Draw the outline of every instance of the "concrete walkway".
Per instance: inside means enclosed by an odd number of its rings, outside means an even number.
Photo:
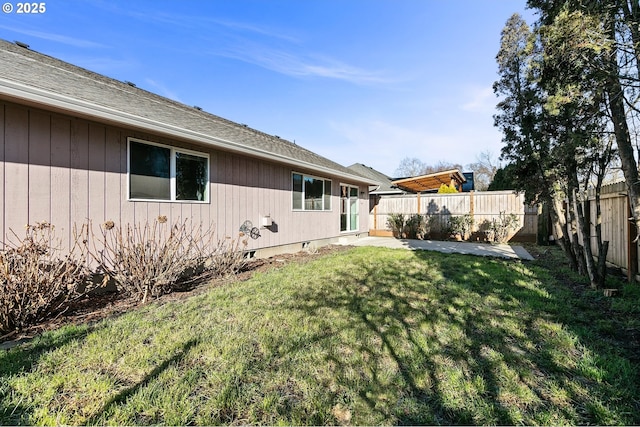
[[[368,236],[351,241],[347,244],[357,246],[375,246],[398,249],[423,250],[436,251],[446,253],[455,253],[482,256],[498,257],[512,259],[533,260],[534,258],[521,246],[516,246],[504,244],[475,243],[469,242],[442,241],[399,239],[388,237],[374,237]]]

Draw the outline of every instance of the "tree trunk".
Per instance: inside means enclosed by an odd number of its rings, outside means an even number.
[[[583,246],[580,242],[580,235],[582,231],[581,227],[580,227],[577,213],[578,209],[578,203],[576,196],[577,189],[573,187],[568,191],[569,196],[568,209],[569,216],[568,227],[570,235],[569,235],[571,242],[571,247],[577,262],[577,270],[580,275],[586,275],[587,273],[586,261]]]
[[[602,160],[600,171],[597,176],[597,181],[595,189],[595,203],[596,207],[595,230],[598,247],[598,258],[597,269],[599,277],[599,285],[604,288],[607,273],[606,264],[606,260],[608,252],[609,241],[602,241],[602,221],[601,198],[601,190],[607,163],[608,163],[608,160]],[[611,146],[610,144],[606,150],[610,150]]]
[[[538,221],[537,236],[536,241],[538,245],[549,245],[550,226],[549,221],[549,208],[548,204],[543,202],[538,204]]]
[[[623,12],[625,21],[630,31],[636,63],[636,70],[639,80],[640,78],[640,54],[640,3],[636,0],[621,0]]]
[[[584,253],[585,266],[590,282],[591,287],[598,288],[602,286],[602,281],[599,272],[598,267],[594,261],[593,253],[591,244],[590,227],[589,219],[585,217],[583,205],[581,201],[577,199],[575,192],[574,193],[574,203],[578,224],[582,239],[582,246]]]
[[[567,158],[567,172],[566,193],[568,197],[569,229],[569,235],[571,239],[571,246],[577,261],[578,273],[584,275],[588,273],[583,245],[580,242],[580,235],[583,231],[578,213],[578,207],[579,203],[577,199],[577,193],[579,190],[579,182],[577,174],[577,163],[575,158]]]
[[[565,254],[573,271],[578,271],[578,263],[575,254],[572,249],[570,240],[567,235],[566,216],[562,201],[557,197],[547,196],[545,202],[549,205],[550,209],[549,210],[552,222],[552,227],[554,238]]]
[[[619,75],[619,68],[615,50],[609,58],[609,71],[605,82],[609,108],[614,128],[614,132],[615,136],[622,168],[625,179],[633,217],[634,218],[637,230],[640,230],[640,182],[637,163],[626,117],[624,102],[624,93],[618,77]],[[608,23],[608,33],[611,38],[615,40],[615,32],[614,21]]]

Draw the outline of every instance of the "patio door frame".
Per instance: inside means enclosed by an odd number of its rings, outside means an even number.
[[[356,231],[359,229],[359,187],[341,183],[340,186],[340,232],[344,233]]]

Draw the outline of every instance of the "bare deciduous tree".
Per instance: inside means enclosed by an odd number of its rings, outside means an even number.
[[[500,163],[497,157],[490,150],[485,150],[476,157],[476,162],[467,165],[466,170],[474,173],[474,186],[476,191],[486,191],[493,180],[497,171],[500,167]]]
[[[399,178],[402,177],[407,177],[416,176],[434,173],[446,170],[457,169],[461,171],[463,169],[462,165],[443,161],[439,161],[432,165],[427,164],[417,158],[413,158],[405,157],[400,163],[399,167],[395,170],[395,176]]]

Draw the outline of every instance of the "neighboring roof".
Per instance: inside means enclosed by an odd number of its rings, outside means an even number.
[[[466,181],[464,175],[457,169],[443,171],[414,177],[399,179],[392,181],[392,185],[396,186],[401,189],[415,193],[419,192],[435,190],[439,189],[442,184],[450,185],[453,183],[460,184]]]
[[[244,125],[236,123],[135,87],[131,84],[118,81],[0,39],[0,98],[42,107],[54,108],[71,114],[118,125],[131,126],[153,133],[187,140],[191,142],[312,170],[321,173],[327,173],[362,183],[373,184],[371,180],[354,173],[349,169],[289,141],[257,131]]]
[[[356,163],[349,166],[347,168],[363,176],[377,182],[377,188],[370,190],[370,194],[400,194],[404,192],[396,188],[392,187],[392,179],[386,175],[370,167],[360,163]]]

